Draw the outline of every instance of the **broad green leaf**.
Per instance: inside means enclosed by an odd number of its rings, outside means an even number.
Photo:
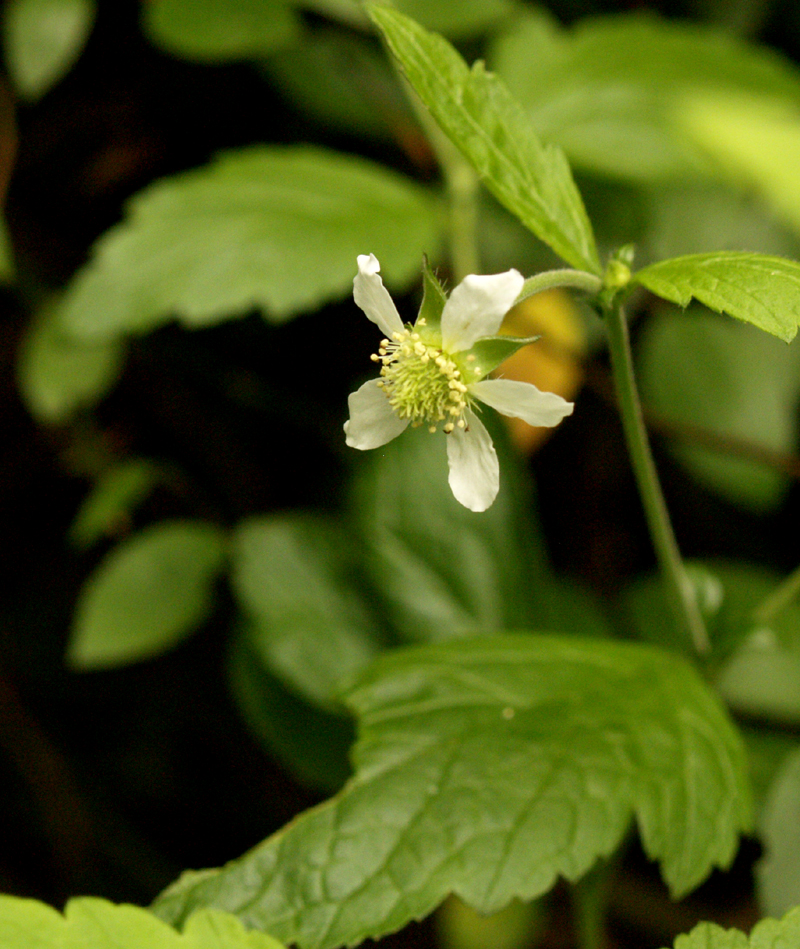
[[[427,27],[455,38],[467,38],[487,29],[520,8],[517,0],[393,0],[393,7]],[[369,22],[364,12],[361,0],[296,0],[303,6],[320,12],[355,26],[366,27]]]
[[[192,632],[207,615],[211,607],[214,582],[223,565],[226,552],[224,536],[219,529],[208,523],[175,521],[155,524],[123,541],[107,555],[83,587],[76,608],[67,657],[72,668],[84,670],[116,667],[155,656],[169,649]]]
[[[278,516],[248,519],[234,530],[231,548],[232,584],[241,609],[250,619],[249,639],[264,666],[300,695],[321,707],[339,706],[337,699],[340,688],[364,668],[377,653],[381,640],[376,619],[371,615],[357,582],[358,565],[354,541],[335,522],[312,516]]]
[[[754,107],[768,109],[773,102],[800,103],[800,75],[794,66],[771,50],[749,44],[718,28],[638,14],[586,18],[566,30],[553,18],[534,12],[512,24],[496,45],[490,61],[522,103],[539,136],[562,147],[574,166],[615,179],[636,182],[672,180],[713,173],[714,168],[703,145],[685,134],[684,114],[695,97],[725,93],[751,95]]]
[[[37,100],[68,72],[80,55],[93,25],[96,9],[95,0],[8,0],[3,10],[3,43],[6,66],[16,90],[24,99]]]
[[[150,495],[160,477],[157,467],[151,462],[141,459],[130,459],[114,466],[100,476],[83,502],[70,528],[69,538],[77,547],[88,548],[100,540],[111,536],[122,528],[130,525],[132,510]]]
[[[714,161],[720,172],[734,183],[764,197],[777,215],[796,230],[800,230],[800,116],[797,99],[788,103],[765,102],[751,95],[698,95],[688,96],[679,114],[683,131]]]
[[[641,391],[645,407],[656,418],[718,436],[723,445],[715,450],[679,433],[669,441],[670,450],[702,484],[733,503],[759,512],[774,509],[782,502],[789,486],[789,476],[774,467],[736,452],[725,444],[725,439],[774,452],[791,453],[797,448],[796,414],[800,393],[800,350],[794,342],[791,347],[751,326],[718,317],[694,306],[685,312],[661,311],[648,320],[638,342],[637,356]]]
[[[349,754],[355,736],[352,718],[342,710],[325,710],[301,697],[283,684],[265,664],[261,651],[254,643],[256,636],[250,624],[244,622],[237,631],[229,657],[228,668],[230,687],[242,717],[253,734],[265,747],[276,758],[303,783],[330,794],[338,791],[351,773]]]
[[[201,909],[188,918],[181,934],[163,922],[146,909],[128,904],[117,905],[96,897],[79,897],[68,901],[63,915],[45,904],[35,900],[0,894],[0,944],[6,949],[64,949],[68,947],[90,947],[94,949],[282,949],[281,943],[265,933],[246,931],[237,918],[218,911]]]
[[[302,147],[255,147],[223,155],[207,166],[155,183],[132,200],[126,220],[100,239],[87,266],[76,276],[62,301],[61,319],[74,333],[102,339],[124,332],[147,332],[177,317],[187,328],[209,326],[261,307],[268,319],[278,322],[351,292],[358,254],[373,252],[379,257],[385,281],[394,287],[415,278],[423,251],[435,252],[440,236],[438,206],[428,192],[403,177],[364,160],[319,149]]]
[[[388,654],[376,663],[346,699],[359,717],[359,739],[354,751],[355,776],[337,796],[304,814],[238,860],[221,869],[183,877],[158,899],[156,912],[177,922],[199,905],[224,908],[302,948],[329,949],[388,933],[431,911],[450,891],[481,912],[497,911],[515,897],[529,899],[551,888],[559,874],[574,881],[618,845],[635,813],[646,852],[658,861],[675,897],[700,883],[715,865],[728,865],[736,850],[738,833],[750,825],[750,798],[742,742],[712,692],[685,660],[646,645],[519,634],[417,647]]]
[[[600,270],[592,229],[563,152],[552,145],[542,146],[523,110],[499,78],[485,71],[480,61],[470,70],[455,49],[446,41],[391,8],[373,5],[369,11],[413,88],[440,126],[474,167],[491,193],[539,238],[573,266],[596,272]]]
[[[210,63],[262,57],[297,37],[299,23],[287,0],[148,0],[143,6],[143,26],[150,39],[170,53],[191,60]]]
[[[54,303],[39,313],[23,337],[17,369],[20,393],[27,408],[38,421],[48,424],[66,423],[80,410],[92,407],[104,397],[116,382],[122,371],[125,349],[123,341],[118,337],[87,341],[66,332],[58,319],[58,312]]]
[[[729,251],[683,256],[651,265],[633,275],[632,282],[640,284],[658,296],[684,307],[694,298],[711,309],[738,318],[788,342],[795,337],[800,319],[800,263],[782,258],[758,254]]]
[[[764,849],[764,854],[756,869],[760,906],[765,915],[780,916],[793,907],[800,905],[800,748],[796,750],[785,758],[780,770],[768,794],[758,822],[759,835]]]
[[[734,929],[726,930],[714,923],[702,923],[697,926],[687,935],[678,936],[674,944],[674,949],[794,949],[800,940],[800,907],[788,913],[782,920],[764,919],[757,923],[751,931],[749,938],[741,931]]]

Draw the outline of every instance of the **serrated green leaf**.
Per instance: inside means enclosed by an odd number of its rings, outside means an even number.
[[[260,307],[268,319],[279,322],[351,291],[358,253],[378,254],[386,283],[397,286],[416,277],[423,251],[435,252],[440,236],[438,206],[429,193],[405,178],[364,160],[319,149],[302,147],[255,147],[223,155],[208,166],[157,182],[132,199],[126,221],[112,229],[96,244],[89,264],[75,277],[62,300],[61,319],[76,334],[94,338],[149,331],[176,317],[189,328],[213,325]]]
[[[151,493],[159,479],[158,469],[153,463],[143,459],[130,459],[112,467],[99,478],[83,502],[70,528],[69,535],[71,542],[78,547],[85,549],[130,523],[131,512]]]
[[[68,902],[63,915],[45,904],[35,900],[0,894],[0,944],[6,949],[62,949],[66,946],[96,949],[283,949],[280,943],[269,935],[258,932],[247,932],[237,918],[215,910],[200,909],[187,920],[182,934],[167,925],[146,909],[128,904],[113,904],[97,897],[78,897]]]
[[[34,100],[39,98],[68,72],[78,58],[91,31],[96,11],[94,0],[8,0],[3,11],[3,41],[5,61],[11,78],[19,94],[25,99]]]
[[[419,647],[389,654],[376,663],[346,699],[359,717],[359,739],[353,753],[356,776],[331,800],[305,813],[245,856],[214,873],[182,878],[160,897],[155,910],[175,922],[199,905],[220,906],[298,946],[329,949],[385,934],[431,911],[451,891],[482,912],[495,911],[515,897],[529,899],[551,887],[559,874],[574,881],[618,845],[635,813],[646,851],[658,861],[674,895],[683,894],[703,880],[714,865],[727,865],[735,853],[738,833],[750,824],[750,799],[742,741],[709,688],[685,660],[650,647],[627,643],[518,634]]]
[[[69,421],[78,411],[92,407],[104,397],[116,382],[122,371],[125,353],[124,342],[118,337],[88,341],[66,333],[58,318],[57,304],[52,304],[41,311],[28,328],[21,345],[17,370],[18,382],[22,398],[29,411],[37,420],[46,424],[60,424]]]
[[[752,930],[749,938],[739,930],[731,929],[726,930],[714,923],[702,923],[697,926],[687,935],[678,936],[674,944],[674,949],[793,949],[800,941],[800,907],[789,912],[782,920],[766,919],[759,921]]]
[[[152,41],[174,55],[201,62],[217,62],[262,57],[294,39],[298,34],[299,22],[290,4],[283,0],[149,0],[143,6],[143,26]]]
[[[305,516],[251,518],[240,524],[233,533],[231,549],[233,590],[243,611],[251,620],[249,638],[264,665],[288,686],[319,707],[339,706],[337,698],[342,686],[363,669],[377,654],[381,641],[376,620],[371,614],[355,581],[358,568],[354,542],[336,522]]]
[[[782,258],[758,254],[729,251],[683,256],[651,265],[633,274],[632,282],[642,285],[658,296],[684,307],[694,298],[716,312],[722,312],[751,324],[788,342],[795,338],[800,320],[800,263]]]
[[[83,587],[76,608],[67,655],[68,662],[74,668],[84,670],[115,667],[155,656],[169,649],[186,636],[205,618],[211,606],[214,581],[222,568],[226,552],[225,537],[219,529],[208,523],[175,521],[155,524],[122,542],[107,555]]]
[[[786,756],[768,793],[758,823],[759,836],[763,844],[764,854],[756,868],[756,875],[760,905],[765,915],[780,916],[793,907],[800,905],[800,749],[796,749]]]
[[[643,403],[655,417],[717,435],[722,442],[727,439],[775,452],[792,453],[796,444],[796,412],[800,394],[800,349],[795,342],[789,346],[751,326],[719,317],[693,306],[685,312],[661,311],[648,320],[637,343],[637,359]],[[789,477],[778,469],[730,450],[714,450],[687,438],[670,438],[669,449],[703,485],[735,504],[759,512],[773,510],[783,501],[789,486]]]
[[[772,50],[746,43],[719,28],[638,14],[585,18],[570,29],[562,29],[555,19],[535,11],[517,21],[497,43],[490,60],[524,106],[539,136],[561,146],[575,166],[612,178],[636,183],[677,179],[715,173],[703,143],[692,139],[685,133],[685,114],[694,99],[715,93],[748,94],[756,107],[768,110],[771,102],[800,102],[800,75],[792,64]]]
[[[247,726],[268,752],[284,764],[302,783],[331,794],[339,790],[352,771],[348,755],[356,734],[352,720],[343,710],[326,710],[306,700],[285,686],[264,663],[261,653],[252,643],[253,630],[245,621],[237,631],[229,657],[228,668],[231,691]]]
[[[471,70],[449,43],[391,8],[373,5],[369,11],[413,88],[444,131],[475,168],[490,192],[539,238],[573,266],[599,273],[600,269],[591,226],[564,155],[558,147],[541,145],[524,111],[499,78],[485,71],[480,61]]]

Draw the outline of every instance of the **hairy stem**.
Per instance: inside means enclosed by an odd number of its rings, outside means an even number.
[[[684,568],[662,493],[645,428],[640,401],[635,381],[627,320],[622,306],[614,302],[605,312],[612,368],[626,441],[651,537],[668,592],[676,621],[700,656],[708,654],[710,647],[707,631],[698,607],[694,590]]]
[[[565,268],[546,271],[529,278],[525,282],[515,304],[537,293],[556,288],[570,288],[580,290],[596,296],[604,286],[601,278],[588,272]]]

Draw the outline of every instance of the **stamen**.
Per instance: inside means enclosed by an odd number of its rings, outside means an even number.
[[[372,356],[373,361],[382,363],[378,382],[399,417],[410,421],[415,428],[424,422],[432,433],[438,430],[438,423],[444,422],[443,429],[448,433],[452,431],[471,402],[459,365],[450,355],[422,341],[416,329],[408,328],[393,334],[392,341],[382,339],[378,356]],[[424,325],[421,320],[416,326]]]

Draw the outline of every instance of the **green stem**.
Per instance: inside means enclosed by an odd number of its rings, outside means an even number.
[[[708,635],[698,607],[693,587],[686,574],[663,497],[648,440],[635,381],[627,320],[622,306],[614,302],[605,312],[613,374],[626,441],[651,537],[662,573],[665,579],[678,628],[684,631],[699,655],[706,655],[710,649]]]
[[[768,624],[784,609],[792,603],[800,593],[800,567],[798,567],[775,588],[758,606],[752,613],[754,622],[760,624]]]
[[[527,298],[542,291],[557,288],[571,288],[583,291],[596,296],[603,288],[603,279],[589,272],[565,268],[546,271],[529,278],[524,282],[522,290],[514,303],[518,303]]]
[[[570,888],[570,893],[578,946],[582,949],[602,949],[604,944],[607,904],[607,893],[609,878],[609,866],[602,863],[593,868]]]
[[[450,255],[454,282],[458,283],[468,275],[481,272],[477,239],[478,225],[478,198],[479,180],[473,169],[443,135],[443,141],[436,148],[445,178],[449,208],[449,233]]]
[[[448,209],[448,247],[454,283],[459,283],[467,275],[480,273],[480,259],[477,236],[478,232],[478,209],[479,179],[475,171],[440,128],[406,80],[398,72],[411,104],[435,154],[445,180]]]

